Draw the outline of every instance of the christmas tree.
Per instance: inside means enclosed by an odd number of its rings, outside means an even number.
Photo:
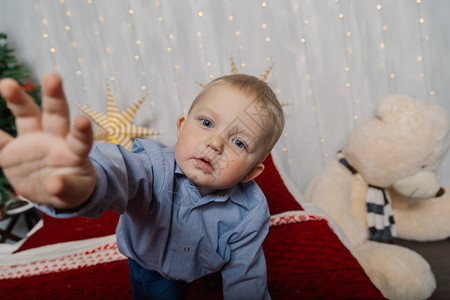
[[[7,43],[7,35],[0,32],[0,79],[9,77],[17,80],[24,90],[40,105],[40,85],[32,84],[28,81],[30,74],[29,70],[22,65],[14,55],[14,50],[9,47]],[[13,136],[17,135],[14,119],[14,117],[8,108],[7,108],[5,100],[0,96],[0,128]],[[0,204],[9,199],[9,194],[7,191],[12,189],[8,181],[4,175],[0,167]]]

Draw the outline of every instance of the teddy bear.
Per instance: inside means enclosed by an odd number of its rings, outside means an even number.
[[[324,170],[309,182],[304,192],[306,201],[317,205],[336,221],[350,241],[352,252],[374,284],[388,299],[425,299],[430,297],[436,287],[436,282],[430,266],[421,255],[411,250],[395,244],[395,237],[412,240],[425,241],[445,239],[450,236],[450,188],[441,187],[436,172],[447,153],[450,142],[449,117],[443,109],[433,103],[417,100],[405,95],[394,94],[379,101],[374,113],[354,126],[341,150],[327,165]]]

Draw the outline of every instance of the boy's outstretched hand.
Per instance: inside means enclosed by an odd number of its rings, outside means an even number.
[[[37,203],[48,205],[60,209],[69,209],[77,207],[87,200],[92,193],[96,183],[96,174],[88,155],[93,142],[92,131],[89,119],[81,115],[76,117],[71,127],[70,122],[69,107],[63,91],[61,78],[55,74],[47,74],[43,77],[42,88],[42,111],[29,95],[25,93],[14,79],[4,79],[0,81],[0,92],[15,117],[16,126],[18,135],[14,138],[0,129],[0,165],[9,181],[17,193]]]

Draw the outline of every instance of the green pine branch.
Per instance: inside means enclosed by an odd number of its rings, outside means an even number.
[[[30,75],[30,71],[22,64],[19,61],[15,55],[15,50],[9,47],[7,43],[7,34],[0,32],[0,79],[5,78],[12,78],[18,81],[18,82],[33,99],[40,105],[41,98],[40,87],[39,85],[32,85],[27,80]],[[8,108],[7,108],[5,100],[0,96],[0,128],[13,136],[17,136],[16,125],[15,127],[14,117]],[[10,198],[7,190],[11,190],[11,186],[10,186],[0,167],[0,205]]]

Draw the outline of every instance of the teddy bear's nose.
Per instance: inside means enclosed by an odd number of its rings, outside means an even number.
[[[444,196],[445,190],[441,187],[436,194],[436,197],[441,197],[443,194]]]

